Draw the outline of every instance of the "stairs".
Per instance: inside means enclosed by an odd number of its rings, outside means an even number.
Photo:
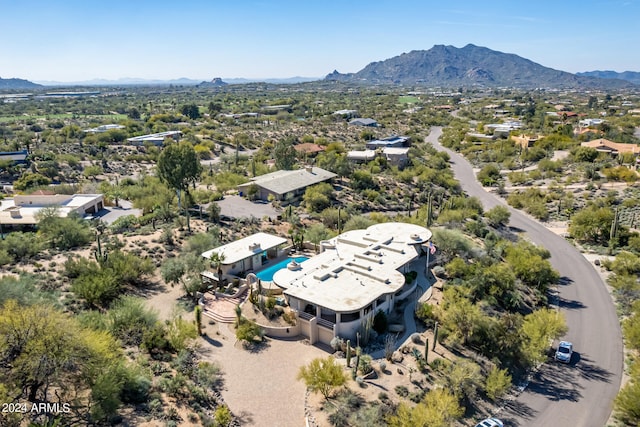
[[[215,300],[211,299],[206,300],[203,307],[203,314],[220,323],[225,323],[229,324],[234,323],[236,319],[235,308],[245,300],[248,292],[246,291],[236,297],[221,297]]]

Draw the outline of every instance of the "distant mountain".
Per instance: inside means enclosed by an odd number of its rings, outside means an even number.
[[[322,77],[308,77],[294,76],[296,77],[284,78],[262,78],[264,79],[257,78],[252,79],[240,78],[233,78],[225,79],[226,82],[230,84],[260,83],[281,84],[293,84],[309,82],[322,80]]]
[[[620,73],[618,72],[606,70],[607,71],[603,71],[595,70],[597,71],[579,72],[575,74],[579,76],[594,77],[606,79],[618,79],[628,81],[635,84],[640,84],[640,72],[626,71]]]
[[[600,79],[593,77],[579,76],[566,72],[548,68],[522,57],[469,44],[462,48],[457,48],[453,46],[437,45],[428,50],[413,51],[379,62],[373,62],[357,73],[343,74],[335,71],[326,76],[325,80],[332,80],[379,84],[417,84],[444,87],[457,87],[464,86],[532,88],[579,88],[612,89],[632,86],[623,80]]]
[[[196,80],[185,78],[167,80],[155,79],[129,78],[121,78],[116,80],[104,79],[96,79],[81,81],[64,82],[56,81],[40,81],[38,82],[45,86],[61,86],[65,87],[72,86],[123,86],[136,85],[140,86],[149,85],[196,85],[200,83],[200,80]]]
[[[41,85],[48,86],[59,86],[63,87],[76,86],[132,86],[177,85],[181,85],[185,86],[192,85],[202,85],[203,81],[186,78],[175,79],[171,80],[133,78],[121,78],[116,80],[102,79],[96,79],[81,81],[66,82],[54,81],[38,81]],[[236,78],[224,79],[223,83],[230,84],[239,84],[259,82],[278,84],[290,84],[313,81],[321,80],[321,78],[315,77],[292,77],[290,78],[280,78],[252,79]],[[206,82],[208,87],[210,82]]]
[[[204,81],[199,84],[198,87],[223,87],[228,85],[228,83],[223,81],[220,77],[216,77],[210,81]]]
[[[4,79],[0,77],[0,90],[11,89],[33,89],[42,87],[42,85],[37,84],[27,80],[15,78]]]

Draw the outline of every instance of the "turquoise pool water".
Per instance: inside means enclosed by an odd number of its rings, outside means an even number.
[[[304,257],[300,256],[302,257],[288,258],[283,260],[263,270],[259,271],[256,275],[260,280],[265,281],[272,281],[275,273],[281,269],[286,268],[288,263],[292,260],[294,260],[299,263],[303,262],[309,259],[308,257]]]

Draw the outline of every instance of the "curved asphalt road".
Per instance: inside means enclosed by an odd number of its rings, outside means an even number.
[[[558,305],[566,318],[569,329],[565,339],[573,342],[575,350],[571,365],[567,365],[551,362],[542,366],[525,391],[514,400],[508,403],[499,416],[508,426],[549,426],[594,427],[605,426],[612,410],[613,400],[619,389],[623,367],[623,354],[621,330],[614,305],[599,275],[586,259],[571,245],[561,237],[553,233],[536,221],[509,207],[511,212],[510,225],[513,229],[524,231],[531,241],[551,251],[551,264],[559,271],[562,278],[558,290]],[[433,127],[427,139],[436,149],[447,152],[451,157],[451,165],[464,190],[471,196],[479,197],[486,210],[498,205],[508,206],[503,200],[485,190],[477,181],[471,166],[462,156],[441,146],[438,141],[443,129],[439,127]]]

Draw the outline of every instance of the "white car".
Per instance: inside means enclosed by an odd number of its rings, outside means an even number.
[[[570,363],[571,361],[573,350],[573,346],[571,342],[561,341],[558,346],[558,348],[555,354],[555,360],[565,363]]]
[[[491,417],[484,420],[478,423],[475,427],[504,427],[504,425],[502,421],[496,418]]]

